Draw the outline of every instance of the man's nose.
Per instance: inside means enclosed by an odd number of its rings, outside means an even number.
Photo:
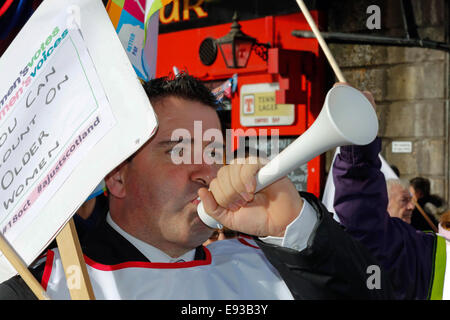
[[[408,204],[408,209],[410,210],[414,210],[415,206],[412,200],[410,200]]]
[[[203,163],[201,164],[193,165],[193,170],[191,174],[191,180],[202,184],[206,187],[208,187],[211,182],[217,175],[218,169],[219,171],[220,166],[216,164],[209,164]]]

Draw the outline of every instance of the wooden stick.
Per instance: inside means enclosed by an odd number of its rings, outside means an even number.
[[[0,232],[0,249],[5,256],[11,264],[16,270],[22,278],[38,299],[43,300],[50,300],[50,298],[47,294],[45,290],[29,270],[24,262],[14,249],[4,237]]]
[[[66,276],[67,282],[72,300],[95,300],[95,297],[88,273],[79,241],[74,222],[72,218],[63,228],[56,238],[62,262]]]
[[[412,201],[415,206],[419,211],[424,218],[435,233],[438,233],[438,229],[432,222],[421,206],[419,204],[413,196]]]
[[[340,82],[346,82],[345,78],[338,65],[334,58],[321,34],[314,21],[308,9],[302,0],[296,0],[299,6],[309,25],[318,41],[320,46],[328,60],[337,77]]]

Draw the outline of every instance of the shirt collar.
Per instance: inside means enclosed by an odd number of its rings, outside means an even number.
[[[109,225],[126,239],[138,249],[150,262],[167,263],[177,262],[181,259],[186,262],[194,260],[195,254],[196,249],[192,249],[181,256],[176,258],[173,258],[169,256],[162,251],[155,247],[131,235],[125,231],[113,221],[111,217],[109,212],[108,212],[106,220]]]

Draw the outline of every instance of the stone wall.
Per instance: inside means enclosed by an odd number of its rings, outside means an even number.
[[[330,48],[342,70],[347,81],[359,89],[371,91],[375,97],[380,124],[379,134],[383,140],[382,154],[388,163],[395,165],[399,168],[402,178],[408,179],[418,176],[424,176],[430,179],[432,184],[432,192],[440,195],[448,201],[450,197],[449,178],[448,134],[449,70],[449,54],[443,51],[429,49],[387,46],[339,44],[330,44]],[[359,0],[330,1],[328,9],[328,31],[384,35],[388,36],[405,37],[399,0],[371,1]],[[413,7],[420,38],[449,43],[448,17],[449,13],[449,2],[445,0],[413,0]],[[366,12],[367,6],[377,4],[381,10],[381,30],[369,30],[366,26],[366,21],[369,16]],[[392,141],[412,141],[412,153],[392,153]],[[327,171],[332,157],[331,151],[327,156]]]

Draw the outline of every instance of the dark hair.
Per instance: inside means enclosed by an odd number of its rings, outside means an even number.
[[[417,191],[421,191],[423,195],[424,196],[428,196],[430,193],[430,181],[426,178],[420,177],[416,177],[410,180],[410,185]]]
[[[144,89],[152,104],[156,104],[161,99],[166,97],[173,96],[203,103],[216,109],[218,105],[218,101],[212,92],[198,79],[184,72],[182,72],[175,76],[169,76],[153,79],[143,84]]]
[[[143,87],[151,103],[155,104],[163,98],[173,96],[202,103],[217,110],[218,102],[213,93],[198,79],[184,72],[180,72],[179,75],[156,78],[143,83]],[[138,151],[137,151],[125,160],[130,163],[138,152]],[[222,127],[222,133],[225,134],[222,119],[219,117]]]

